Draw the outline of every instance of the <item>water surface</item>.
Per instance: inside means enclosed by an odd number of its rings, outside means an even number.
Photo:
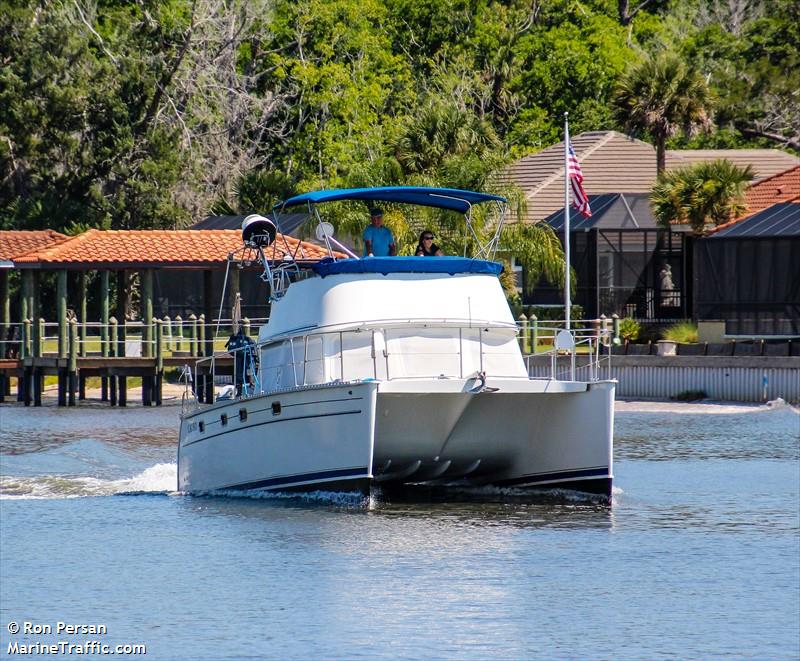
[[[513,490],[479,490],[455,495],[453,503],[418,499],[402,502],[318,494],[297,498],[188,497],[175,493],[177,408],[112,410],[96,407],[69,409],[0,406],[0,657],[7,657],[8,643],[98,640],[112,644],[146,644],[148,659],[455,658],[630,659],[731,657],[761,659],[796,659],[800,654],[800,415],[790,407],[621,404],[617,416],[613,506],[565,493],[533,498]],[[106,624],[107,635],[9,635],[8,622],[48,624],[60,621]]]

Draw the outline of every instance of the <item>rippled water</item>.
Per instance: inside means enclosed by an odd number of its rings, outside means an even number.
[[[177,408],[112,410],[0,407],[0,657],[7,658],[9,643],[97,640],[109,644],[146,644],[148,659],[453,658],[631,659],[728,657],[791,660],[800,657],[800,415],[793,408],[621,403],[617,416],[614,501],[611,507],[567,493],[532,498],[516,491],[484,490],[454,494],[451,501],[421,497],[401,502],[317,494],[302,497],[240,498],[191,498],[174,493]],[[9,622],[55,625],[58,621],[107,625],[105,635],[9,635]]]

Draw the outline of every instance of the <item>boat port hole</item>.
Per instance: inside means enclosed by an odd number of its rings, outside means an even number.
[[[275,401],[277,402],[272,402],[272,414],[275,415],[279,415],[281,412],[281,406],[280,402]]]
[[[239,418],[242,422],[247,420],[248,412],[247,414],[247,409],[244,409],[244,408],[239,410]]]
[[[228,421],[228,417],[226,413],[225,415],[224,413],[220,415],[220,419],[221,423],[223,426],[227,425]]]
[[[205,430],[205,423],[202,421],[200,421],[198,425],[199,429],[199,430],[202,434]]]

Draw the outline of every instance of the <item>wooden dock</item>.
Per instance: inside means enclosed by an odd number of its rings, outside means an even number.
[[[86,377],[101,377],[101,400],[109,402],[111,406],[127,406],[127,378],[139,376],[142,380],[142,406],[158,406],[162,404],[163,378],[165,369],[182,367],[188,364],[192,367],[193,385],[199,400],[213,403],[214,391],[210,361],[200,365],[196,372],[194,364],[198,357],[190,356],[130,357],[87,356],[82,357],[33,356],[20,359],[0,359],[0,404],[11,394],[11,377],[17,377],[17,401],[24,402],[25,406],[41,406],[46,376],[58,376],[58,406],[75,406],[77,402],[86,399]],[[233,375],[233,358],[227,355],[214,358],[214,375],[219,376]]]

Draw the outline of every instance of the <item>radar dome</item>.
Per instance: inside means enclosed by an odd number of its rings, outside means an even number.
[[[247,244],[263,247],[269,246],[276,239],[277,229],[275,223],[268,218],[257,214],[251,214],[246,217],[242,224],[242,239]]]

